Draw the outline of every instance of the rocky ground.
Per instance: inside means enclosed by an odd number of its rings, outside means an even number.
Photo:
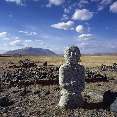
[[[0,82],[0,117],[117,117],[117,113],[109,111],[109,106],[104,103],[103,100],[103,95],[109,90],[110,90],[116,93],[117,89],[117,81],[116,83],[117,76],[117,72],[112,70],[102,71],[98,68],[100,67],[94,68],[90,68],[87,70],[86,77],[86,87],[83,93],[82,94],[84,98],[85,102],[80,108],[69,110],[71,109],[61,109],[57,107],[58,102],[60,97],[60,91],[58,83],[58,70],[59,66],[49,66],[45,63],[41,65],[37,64],[36,65],[29,61],[26,61],[25,60],[23,64],[20,60],[20,63],[15,64],[13,63],[0,63],[0,74],[1,78]],[[54,82],[56,83],[52,83],[52,81]],[[26,65],[24,65],[25,63],[26,62]],[[42,80],[41,82],[39,81]]]

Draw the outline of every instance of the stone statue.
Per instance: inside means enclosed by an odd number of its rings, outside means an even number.
[[[81,105],[83,101],[81,93],[84,90],[85,86],[85,79],[84,81],[85,75],[85,71],[83,66],[78,64],[79,59],[80,61],[80,56],[81,56],[79,48],[75,46],[71,46],[71,47],[65,50],[64,56],[65,60],[65,64],[61,65],[61,67],[59,69],[59,83],[61,91],[60,90],[61,95],[60,100],[58,106],[64,108],[76,108]]]

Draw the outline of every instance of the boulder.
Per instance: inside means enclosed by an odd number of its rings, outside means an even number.
[[[115,106],[116,108],[117,106],[117,92],[114,92],[110,90],[109,90],[105,92],[103,96],[104,109],[105,108],[110,108],[111,111],[113,111]],[[117,112],[117,107],[116,110]]]
[[[117,112],[117,96],[115,100],[110,106],[110,111],[115,112]]]

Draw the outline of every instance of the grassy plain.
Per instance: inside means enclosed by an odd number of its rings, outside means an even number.
[[[9,61],[17,63],[19,60],[28,59],[29,59],[36,62],[42,62],[46,61],[49,63],[47,64],[59,65],[64,63],[64,57],[62,56],[24,56],[20,57],[0,57],[0,62],[9,62]],[[83,64],[85,66],[89,67],[93,67],[101,65],[101,64],[110,65],[114,63],[117,63],[117,56],[82,56],[81,59],[81,64]]]

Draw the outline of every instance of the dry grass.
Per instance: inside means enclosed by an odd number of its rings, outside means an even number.
[[[9,61],[13,62],[17,62],[22,59],[29,59],[36,62],[42,62],[47,61],[49,64],[60,65],[64,63],[64,58],[61,56],[24,56],[22,57],[0,57],[0,62],[9,62]],[[111,65],[109,64],[117,63],[117,56],[82,56],[81,59],[81,64],[82,64],[89,67],[93,67],[98,66],[102,64]]]
[[[86,66],[91,67],[95,66],[93,67],[98,66],[102,64],[109,65],[110,65],[114,63],[117,63],[117,56],[84,56],[82,57],[81,58],[81,63],[85,65]]]
[[[19,60],[30,59],[31,61],[40,62],[45,62],[46,61],[50,64],[54,64],[59,65],[57,64],[62,64],[64,60],[63,57],[59,56],[24,56],[20,57],[0,57],[0,62],[9,62],[9,61],[17,63]]]

